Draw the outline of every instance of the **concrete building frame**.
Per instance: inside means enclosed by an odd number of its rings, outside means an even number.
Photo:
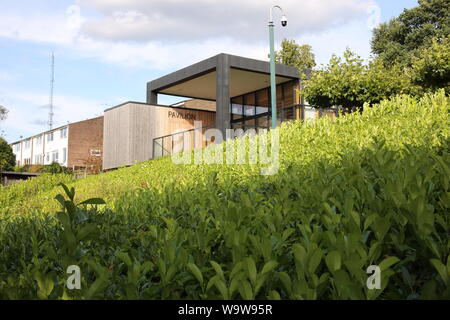
[[[147,103],[153,105],[157,105],[159,93],[198,99],[211,100],[216,100],[216,127],[225,135],[226,129],[231,128],[230,118],[231,100],[233,96],[231,92],[232,81],[231,76],[232,70],[240,70],[253,73],[267,75],[267,80],[269,80],[270,74],[270,66],[269,62],[232,55],[222,53],[149,82],[147,84]],[[203,94],[192,95],[188,93],[181,95],[174,90],[170,89],[211,73],[215,73],[215,93],[210,92]],[[297,68],[292,66],[277,64],[276,69],[277,83],[282,83],[283,81],[300,80]],[[310,70],[305,69],[304,71],[308,77]]]

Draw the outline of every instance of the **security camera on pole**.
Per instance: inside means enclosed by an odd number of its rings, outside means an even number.
[[[277,124],[277,117],[276,96],[276,85],[275,64],[274,41],[274,33],[273,10],[274,8],[278,8],[282,13],[281,24],[283,27],[287,27],[287,20],[281,7],[277,5],[270,8],[269,19],[269,26],[270,48],[270,71],[271,93],[271,97],[272,119],[272,128],[276,128]]]

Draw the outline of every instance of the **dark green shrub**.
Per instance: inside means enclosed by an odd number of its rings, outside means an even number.
[[[58,174],[61,173],[67,173],[65,174],[71,173],[71,170],[66,167],[62,166],[58,163],[57,162],[53,162],[49,165],[44,165],[41,171],[41,172],[46,173]]]

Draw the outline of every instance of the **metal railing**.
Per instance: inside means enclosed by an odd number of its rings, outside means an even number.
[[[180,150],[177,149],[176,152],[182,152],[191,150],[199,148],[203,148],[215,142],[214,140],[208,139],[203,139],[206,130],[215,127],[211,125],[198,128],[195,128],[172,134],[170,134],[153,139],[153,143],[152,156],[153,159],[172,154],[176,145]],[[188,140],[188,146],[184,143]],[[181,140],[181,148],[179,147]]]

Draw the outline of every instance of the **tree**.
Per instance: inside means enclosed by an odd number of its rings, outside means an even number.
[[[375,59],[368,64],[365,64],[364,60],[348,49],[344,52],[343,59],[335,55],[332,56],[328,65],[321,70],[313,71],[311,79],[306,82],[304,91],[306,100],[312,105],[322,107],[329,107],[335,105],[341,106],[349,110],[355,107],[362,108],[365,103],[373,104],[378,102],[393,95],[403,93],[411,93],[413,89],[409,81],[408,77],[403,74],[399,66],[395,66],[389,69],[385,68],[383,64],[379,59]]]
[[[6,119],[8,111],[6,108],[1,105],[0,106],[0,120],[2,120]]]
[[[450,17],[449,12],[450,4],[450,0],[419,0],[419,6],[409,9],[404,10],[402,14],[388,22],[382,24],[374,30],[371,42],[372,52],[380,57],[386,66],[390,66],[394,64],[399,64],[403,66],[411,66],[413,58],[423,49],[431,46],[433,39],[443,39],[448,37],[450,33]]]
[[[416,95],[420,93],[421,91],[420,87],[416,86],[411,83],[410,77],[411,77],[409,69],[404,69],[399,65],[394,65],[390,67],[385,67],[381,59],[375,58],[369,62],[362,78],[362,85],[364,89],[364,93],[361,97],[362,101],[372,104],[378,103],[382,100],[398,94],[407,94]]]
[[[412,62],[411,79],[413,83],[424,88],[425,91],[434,91],[440,88],[444,88],[447,94],[450,93],[450,37],[448,37],[443,40],[434,39],[430,47],[422,50],[418,56],[413,58]]]
[[[304,71],[304,69],[311,69],[316,66],[315,60],[315,56],[310,45],[301,45],[297,44],[294,40],[283,39],[280,51],[276,51],[275,56],[276,63],[294,66],[298,68],[301,78],[306,78]]]
[[[7,171],[12,170],[15,165],[15,161],[16,159],[12,149],[10,145],[4,139],[0,137],[0,172],[3,171]]]
[[[320,70],[314,71],[310,80],[306,81],[305,86],[305,97],[308,102],[314,106],[327,107],[338,105],[348,108],[361,105],[359,97],[361,93],[361,83],[360,78],[365,68],[362,60],[348,49],[344,53],[344,63],[341,58],[335,55],[332,56],[329,63],[324,69]]]

